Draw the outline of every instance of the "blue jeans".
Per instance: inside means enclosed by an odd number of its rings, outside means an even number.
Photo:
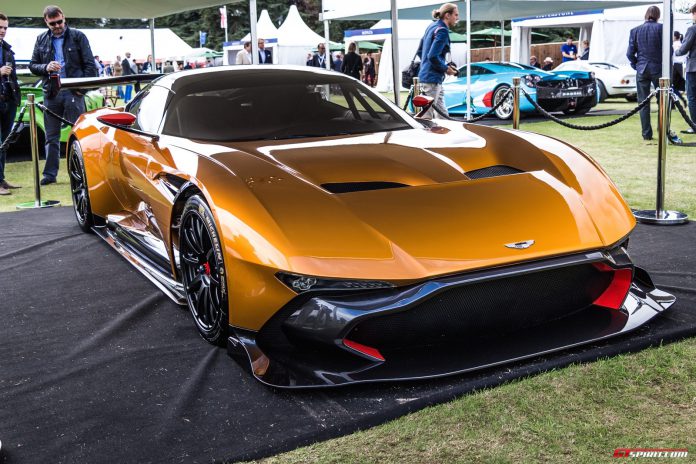
[[[637,94],[638,102],[642,102],[651,92],[651,82],[655,89],[659,89],[659,74],[651,74],[648,72],[644,73],[637,73],[636,78]],[[643,139],[647,140],[652,139],[653,135],[650,113],[650,104],[647,104],[640,112],[640,117]]]
[[[12,128],[16,114],[17,106],[14,102],[0,102],[0,145],[9,134]],[[6,151],[2,150],[0,153],[0,182],[4,181],[4,171],[6,159]]]
[[[130,85],[126,85],[125,90],[124,102],[126,103],[130,102],[130,101],[132,97],[133,86],[129,84]]]
[[[58,174],[60,157],[60,137],[62,122],[47,114],[44,114],[46,163],[43,172],[43,177],[53,180],[55,180]],[[75,95],[70,90],[61,90],[55,98],[51,99],[46,98],[44,103],[47,108],[57,114],[69,121],[75,122],[81,114],[85,112],[85,106],[84,97]]]
[[[689,113],[690,117],[692,121],[696,122],[696,72],[686,72],[686,84],[687,98]]]

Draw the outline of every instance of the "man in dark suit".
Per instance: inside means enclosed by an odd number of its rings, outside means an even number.
[[[325,68],[328,60],[329,56],[326,51],[324,43],[319,43],[317,47],[318,52],[314,54],[312,58],[311,66],[321,68]]]
[[[662,60],[662,35],[663,25],[657,22],[660,17],[660,9],[655,6],[650,6],[646,11],[644,24],[630,30],[629,45],[626,55],[632,68],[636,70],[637,97],[639,102],[644,100],[650,93],[652,84],[655,88],[659,88],[659,78],[661,74]],[[650,115],[650,104],[647,104],[640,112],[643,139],[647,141],[652,140],[653,136]]]
[[[262,38],[258,38],[259,64],[273,64],[272,58],[272,54],[270,50],[265,50],[265,40]]]
[[[694,25],[690,26],[687,31],[681,46],[675,53],[678,56],[687,55],[686,68],[686,86],[688,105],[691,120],[696,122],[696,4],[690,8],[690,12],[694,21]],[[681,132],[694,135],[695,131],[690,128]]]
[[[37,37],[29,67],[33,74],[42,76],[50,91],[56,88],[49,83],[57,81],[57,74],[62,78],[83,77],[97,77],[97,70],[88,39],[82,32],[68,27],[62,10],[56,6],[48,6],[44,9],[43,18],[49,29]],[[41,185],[55,183],[59,167],[61,121],[51,117],[45,117],[46,162]],[[76,90],[63,89],[54,95],[44,95],[44,103],[48,109],[73,122],[85,111],[84,95]]]

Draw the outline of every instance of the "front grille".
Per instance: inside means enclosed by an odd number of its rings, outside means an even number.
[[[459,339],[471,339],[487,334],[499,335],[535,326],[571,315],[589,306],[611,283],[611,273],[602,273],[590,264],[584,264],[461,286],[444,291],[402,312],[367,319],[355,326],[346,338],[362,344],[380,349],[419,345],[426,345]]]
[[[474,170],[466,172],[466,176],[472,179],[478,179],[492,177],[503,176],[521,173],[524,172],[516,168],[504,165],[497,165],[488,167]]]

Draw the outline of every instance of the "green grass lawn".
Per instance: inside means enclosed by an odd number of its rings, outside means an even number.
[[[496,388],[475,392],[451,402],[422,410],[374,428],[286,453],[263,461],[275,463],[335,463],[546,462],[595,462],[610,461],[614,449],[621,447],[687,448],[696,455],[696,338],[662,347],[566,368],[519,380]],[[641,138],[639,117],[634,117],[612,128],[589,132],[567,129],[552,122],[531,123],[523,119],[521,129],[554,136],[574,144],[594,157],[615,181],[632,207],[649,209],[655,207],[657,145],[645,145]],[[696,147],[668,146],[666,185],[666,206],[696,216]],[[26,186],[10,197],[0,197],[0,211],[12,211],[16,203],[33,199],[30,162],[7,164],[7,179]],[[69,185],[63,160],[58,184],[43,189],[45,199],[57,199],[70,206]],[[572,120],[579,124],[599,124],[617,116],[599,116]],[[602,104],[602,108],[633,108],[634,104],[617,100]],[[678,131],[687,127],[675,111],[672,126]],[[683,135],[685,142],[696,142],[696,136]]]

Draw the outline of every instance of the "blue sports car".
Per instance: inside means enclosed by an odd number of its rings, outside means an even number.
[[[508,89],[512,87],[512,77],[521,77],[521,87],[546,111],[561,111],[567,114],[584,114],[598,103],[598,95],[594,73],[582,71],[563,71],[547,72],[537,68],[516,63],[502,62],[480,62],[471,64],[471,94],[473,115],[486,113],[504,97]],[[465,115],[467,111],[466,96],[466,66],[459,69],[461,77],[446,80],[443,85],[445,103],[450,115]],[[512,94],[509,94],[503,104],[496,110],[495,115],[501,119],[508,119],[512,116],[513,108]],[[519,108],[523,112],[536,112],[535,107],[522,95]]]

